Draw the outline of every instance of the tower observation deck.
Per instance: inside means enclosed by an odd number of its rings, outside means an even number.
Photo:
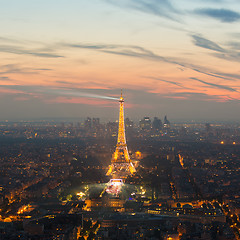
[[[124,100],[122,96],[122,92],[121,91],[121,96],[119,100],[120,105],[119,116],[119,117],[118,137],[117,142],[116,149],[113,155],[109,169],[106,175],[109,176],[114,176],[114,178],[125,178],[127,175],[132,174],[136,171],[134,166],[133,165],[128,152],[126,141],[125,133],[124,114]]]

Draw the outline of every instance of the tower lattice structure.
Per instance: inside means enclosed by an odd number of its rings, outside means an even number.
[[[111,162],[111,164],[107,173],[107,176],[113,175],[114,176],[120,177],[124,177],[135,172],[136,172],[135,167],[134,167],[130,158],[126,142],[125,130],[124,117],[124,100],[122,96],[122,92],[121,91],[121,96],[119,100],[120,105],[119,116],[119,117],[118,137],[117,142],[116,149],[113,155]]]

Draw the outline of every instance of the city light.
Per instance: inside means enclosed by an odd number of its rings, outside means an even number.
[[[77,192],[79,193],[75,194],[81,198],[86,195],[86,194],[82,192]]]

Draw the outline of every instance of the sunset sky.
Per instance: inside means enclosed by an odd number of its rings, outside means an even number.
[[[171,121],[184,120],[211,121],[218,120],[240,120],[240,0],[234,0],[46,0],[0,0],[0,112],[0,120],[15,120],[26,119],[99,117],[106,120],[112,120],[118,117],[118,102],[100,96],[118,97],[122,87],[126,103],[126,116],[136,120],[145,116],[164,118],[166,114]]]

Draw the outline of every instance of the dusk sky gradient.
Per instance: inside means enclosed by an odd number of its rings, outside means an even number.
[[[228,120],[239,121],[240,117],[240,0],[87,0],[0,0],[0,55],[0,120],[15,120],[26,119],[99,117],[105,120],[118,119],[118,101],[102,97],[119,97],[121,87],[126,101],[126,116],[136,120],[145,116],[157,116],[161,118],[166,114],[170,120],[194,120],[201,121]]]

